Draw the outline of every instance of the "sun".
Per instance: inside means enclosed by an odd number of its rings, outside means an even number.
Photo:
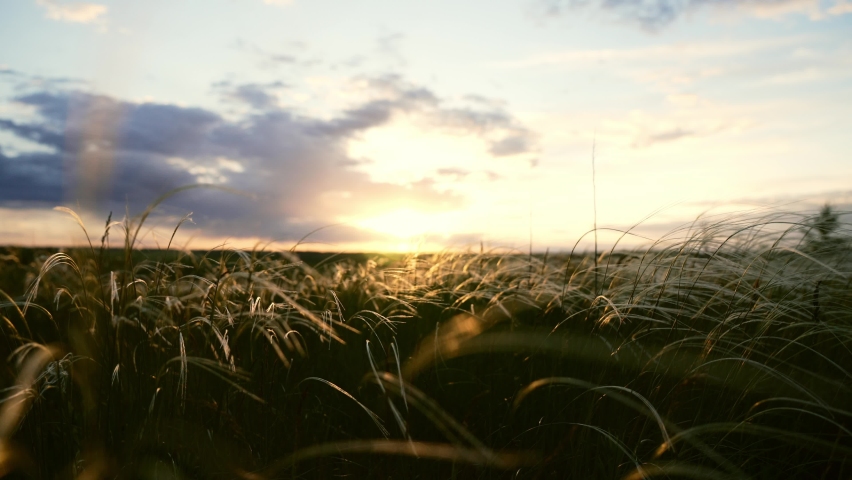
[[[446,236],[450,234],[455,226],[449,215],[442,213],[429,213],[407,208],[400,208],[354,222],[357,226],[401,240],[409,240],[415,237],[430,235]]]

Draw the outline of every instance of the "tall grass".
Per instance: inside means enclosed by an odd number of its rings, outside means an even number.
[[[133,247],[144,217],[107,224],[100,245],[21,262],[15,251],[6,251],[2,270],[21,283],[23,271],[32,274],[27,292],[0,295],[3,398],[0,404],[0,474],[16,478],[315,478],[347,475],[356,478],[651,478],[842,478],[852,476],[852,254],[847,227],[831,209],[816,218],[776,215],[713,217],[675,231],[642,249],[615,249],[596,256],[583,254],[532,256],[494,251],[424,255],[396,261],[378,257],[368,261],[340,260],[312,267],[291,253],[241,250],[144,252]],[[116,230],[125,240],[120,256],[107,247]]]

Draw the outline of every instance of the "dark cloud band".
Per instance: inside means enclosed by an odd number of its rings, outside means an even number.
[[[245,198],[211,190],[194,190],[172,200],[164,207],[167,214],[194,211],[196,219],[209,219],[205,233],[231,235],[236,232],[279,239],[298,238],[307,231],[380,205],[432,211],[458,208],[465,199],[436,189],[434,181],[427,178],[409,185],[375,182],[365,173],[348,167],[359,162],[347,155],[347,141],[360,132],[387,124],[399,112],[421,112],[442,128],[464,129],[488,142],[494,157],[523,153],[534,148],[533,135],[502,110],[443,109],[440,101],[431,91],[408,84],[396,77],[371,78],[369,87],[384,94],[325,121],[303,116],[277,106],[271,99],[270,89],[284,88],[283,84],[217,85],[229,100],[249,104],[254,112],[239,120],[230,120],[210,110],[165,104],[128,102],[101,95],[64,91],[42,91],[19,96],[14,100],[37,111],[37,121],[27,123],[0,118],[0,129],[48,148],[49,152],[30,152],[11,156],[0,153],[0,206],[31,204],[53,205],[69,201],[97,211],[141,211],[152,199],[175,187],[199,182],[222,185],[251,194]],[[324,233],[325,237],[344,235],[348,241],[368,234],[340,227]]]

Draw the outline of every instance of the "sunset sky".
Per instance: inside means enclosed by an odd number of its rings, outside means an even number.
[[[160,194],[183,185],[208,182],[239,193],[205,188],[181,192],[165,202],[151,219],[143,242],[164,247],[175,225],[190,211],[193,222],[182,225],[179,245],[249,247],[260,241],[284,248],[318,228],[302,249],[362,251],[424,249],[486,245],[537,250],[568,248],[593,225],[592,153],[594,144],[598,226],[625,229],[648,217],[641,231],[653,238],[699,216],[754,209],[814,210],[828,200],[842,209],[852,205],[852,0],[457,0],[449,1],[205,0],[66,2],[58,0],[2,0],[0,14],[0,245],[78,245],[84,238],[72,218],[52,208],[66,205],[81,214],[95,242],[110,211],[114,220],[139,213]],[[116,228],[110,237],[117,245],[122,237]]]

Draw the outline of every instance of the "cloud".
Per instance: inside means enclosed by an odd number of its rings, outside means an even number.
[[[301,41],[288,41],[278,45],[278,50],[274,51],[270,51],[252,42],[239,37],[230,47],[241,52],[252,55],[258,60],[258,64],[261,68],[268,69],[276,69],[282,66],[286,66],[289,70],[295,67],[312,67],[323,63],[319,58],[308,58],[303,55],[309,52],[309,45]]]
[[[517,134],[505,137],[501,139],[493,141],[489,147],[489,151],[492,155],[500,157],[516,155],[530,151],[531,147],[528,132],[524,131],[519,131]]]
[[[634,141],[634,147],[647,147],[656,144],[670,142],[689,137],[696,136],[697,132],[682,128],[675,128],[656,132],[643,134]]]
[[[296,63],[297,60],[295,56],[287,54],[272,54],[267,57],[271,62],[283,64],[291,64]]]
[[[431,90],[412,85],[404,81],[397,75],[386,75],[381,77],[367,79],[366,84],[368,89],[381,95],[381,99],[364,106],[361,112],[350,112],[368,121],[368,116],[390,115],[395,111],[418,115],[423,126],[458,135],[475,135],[487,143],[489,153],[496,157],[500,157],[534,153],[538,151],[537,136],[506,110],[504,102],[473,95],[463,96],[462,101],[454,104],[438,98]]]
[[[5,130],[14,134],[23,139],[29,140],[42,145],[56,148],[60,148],[64,138],[60,133],[51,130],[38,125],[19,124],[9,120],[4,119],[0,119],[0,130]]]
[[[752,0],[748,1],[743,1],[738,5],[739,9],[760,18],[779,18],[789,14],[806,14],[813,20],[819,20],[825,17],[820,0],[785,0],[763,1]]]
[[[214,89],[219,90],[223,99],[227,101],[243,104],[258,110],[264,110],[277,108],[278,104],[278,99],[277,90],[288,87],[282,82],[278,81],[264,84],[253,83],[234,85],[229,82],[219,82],[214,85]]]
[[[829,14],[837,16],[852,13],[852,3],[847,0],[838,0],[833,7],[829,8],[828,11]]]
[[[457,178],[464,177],[470,174],[471,172],[465,169],[459,168],[454,168],[441,168],[437,170],[437,174]]]
[[[73,23],[91,23],[96,21],[106,14],[108,10],[106,6],[101,4],[76,2],[66,3],[55,0],[36,0],[37,4],[45,9],[48,18],[55,20]]]
[[[343,135],[375,127],[387,123],[396,115],[404,114],[412,117],[421,128],[435,130],[454,135],[478,137],[485,143],[490,154],[495,157],[505,157],[527,154],[536,154],[538,150],[538,137],[505,109],[505,102],[477,96],[464,96],[459,103],[440,98],[430,90],[407,82],[398,75],[389,74],[384,76],[356,79],[361,88],[357,93],[372,99],[348,110],[335,120],[318,124],[316,129],[339,135]]]
[[[752,39],[661,43],[646,46],[609,49],[571,49],[542,52],[491,65],[499,69],[531,69],[570,71],[591,75],[610,76],[614,81],[627,82],[641,88],[649,88],[665,96],[670,103],[683,107],[702,105],[695,96],[690,99],[689,94],[700,92],[709,98],[713,98],[708,89],[715,91],[722,85],[737,85],[748,88],[766,85],[784,86],[794,84],[840,82],[846,81],[852,71],[849,45],[818,34],[794,34]]]
[[[456,210],[467,202],[462,194],[447,190],[439,174],[397,183],[375,179],[363,168],[366,159],[350,157],[349,143],[369,130],[389,125],[401,116],[413,118],[420,127],[480,139],[495,159],[536,152],[537,138],[506,110],[502,102],[481,98],[450,101],[394,75],[354,78],[357,87],[350,106],[328,116],[307,115],[279,105],[275,94],[288,86],[280,82],[240,84],[220,82],[212,86],[228,103],[246,107],[239,116],[227,116],[209,109],[159,103],[126,101],[109,96],[68,90],[56,85],[19,94],[12,101],[30,112],[28,119],[0,117],[0,131],[38,145],[38,150],[0,151],[0,208],[27,206],[51,207],[66,201],[96,215],[122,211],[139,212],[162,193],[186,184],[207,183],[247,192],[247,196],[235,196],[216,190],[200,189],[182,193],[162,205],[162,215],[179,217],[190,211],[206,235],[252,236],[292,241],[314,229],[348,219],[380,214],[390,205],[415,211],[440,212]],[[317,238],[329,241],[375,241],[377,233],[341,226],[324,230]]]
[[[626,149],[635,149],[639,150],[683,142],[706,141],[712,137],[724,135],[730,138],[741,135],[762,126],[753,116],[754,112],[748,109],[736,108],[727,105],[710,102],[699,97],[695,99],[695,104],[682,105],[676,104],[674,109],[663,113],[634,110],[623,116],[611,117],[601,121],[597,130],[597,144]],[[702,114],[696,117],[693,105],[700,105]],[[659,155],[666,155],[661,151]]]
[[[655,62],[668,62],[674,58],[688,58],[692,60],[705,59],[717,59],[728,60],[732,57],[743,56],[775,50],[790,49],[798,46],[809,39],[800,35],[749,40],[720,40],[685,43],[663,44],[634,48],[571,50],[542,53],[519,60],[496,63],[495,67],[524,69],[532,67],[554,65],[580,65],[585,66],[606,63],[621,63],[630,62],[644,64]]]
[[[325,122],[300,118],[282,111],[254,115],[241,122],[229,122],[212,111],[160,104],[122,102],[108,97],[85,94],[42,93],[17,98],[19,102],[35,107],[44,120],[40,123],[22,125],[5,119],[0,128],[56,150],[55,155],[22,154],[15,158],[3,157],[3,185],[0,189],[0,201],[36,201],[41,193],[45,202],[56,202],[57,193],[83,195],[81,185],[97,184],[106,198],[87,199],[117,208],[127,201],[137,210],[163,192],[181,185],[212,180],[256,195],[263,200],[257,205],[208,193],[194,196],[211,203],[201,210],[213,215],[218,211],[228,216],[255,210],[260,217],[301,217],[326,221],[327,205],[322,205],[321,197],[328,192],[348,190],[354,194],[346,206],[370,203],[377,196],[391,197],[398,195],[411,203],[439,205],[459,200],[448,197],[441,198],[425,184],[408,190],[393,186],[372,184],[363,174],[335,168],[346,157],[341,143],[346,132],[334,127],[340,120]],[[14,179],[18,186],[39,185],[25,196],[6,181]],[[284,233],[273,227],[269,233]]]
[[[480,136],[487,142],[489,153],[496,157],[504,157],[537,152],[537,136],[521,124],[518,120],[502,109],[468,107],[466,108],[450,108],[434,112],[430,119],[432,123],[446,130],[464,134],[474,134]]]
[[[60,162],[55,154],[32,153],[12,158],[6,157],[0,149],[0,187],[2,192],[0,204],[10,204],[15,205],[27,202],[59,204],[64,198],[63,173]]]
[[[405,35],[401,33],[392,33],[378,37],[377,44],[377,48],[380,54],[391,60],[394,65],[398,68],[405,67],[407,63],[404,57],[400,51],[400,45],[405,38]]]
[[[815,20],[825,16],[823,8],[818,0],[541,0],[538,9],[547,16],[557,16],[587,8],[592,8],[612,15],[619,20],[636,24],[649,31],[657,31],[667,26],[683,16],[708,8],[731,10],[736,10],[761,18],[775,18],[793,13],[804,14]],[[847,13],[846,0],[836,0],[833,7],[827,9],[827,13],[836,14]]]

